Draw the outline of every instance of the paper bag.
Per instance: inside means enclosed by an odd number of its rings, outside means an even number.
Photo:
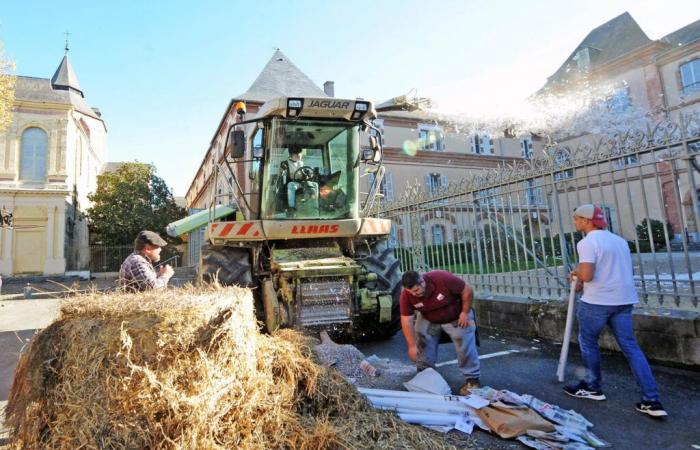
[[[554,425],[544,419],[537,413],[531,409],[523,406],[513,407],[508,406],[500,402],[495,402],[490,405],[475,411],[476,413],[494,433],[506,439],[526,434],[527,429],[548,432],[556,431]]]

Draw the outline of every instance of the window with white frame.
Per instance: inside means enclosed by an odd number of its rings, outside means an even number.
[[[533,145],[531,137],[527,137],[520,140],[521,156],[521,157],[525,159],[529,159],[533,157]]]
[[[433,245],[440,245],[444,244],[445,240],[445,229],[443,225],[439,224],[434,224],[431,228],[432,241]]]
[[[700,91],[700,57],[679,66],[681,86],[681,90],[685,93],[697,92]]]
[[[418,124],[419,146],[420,150],[437,151],[444,151],[445,149],[444,138],[442,130],[439,126],[430,124]]]
[[[486,134],[482,135],[475,134],[470,137],[471,149],[472,153],[476,154],[493,155],[494,153],[494,140],[490,136]]]
[[[542,187],[542,179],[537,179],[535,180],[528,180],[525,182],[526,186],[526,200],[528,206],[539,206],[544,205],[544,193]]]
[[[497,192],[496,188],[487,188],[489,189],[484,189],[477,192],[477,201],[478,205],[483,206],[492,206],[496,205],[497,201]]]
[[[554,173],[554,179],[557,181],[568,179],[573,177],[573,169],[565,169],[567,170],[562,170]],[[557,165],[568,165],[570,161],[568,155],[562,152],[556,154],[555,159]]]
[[[447,186],[447,176],[437,173],[430,173],[425,175],[425,184],[427,191],[431,194],[437,194],[443,191]]]
[[[21,140],[20,170],[19,179],[22,181],[46,181],[47,170],[48,135],[42,128],[32,127],[27,129],[22,133]]]
[[[605,218],[606,221],[608,225],[608,229],[610,232],[614,232],[613,225],[613,217],[612,208],[607,206],[602,206],[601,208],[603,211]]]
[[[609,111],[613,113],[623,113],[629,111],[631,107],[631,99],[629,93],[629,89],[626,87],[622,87],[615,90],[612,94],[607,97],[606,102]]]
[[[639,158],[636,154],[634,155],[630,155],[620,158],[616,159],[612,161],[613,167],[615,169],[621,169],[627,166],[633,166],[639,164]]]
[[[390,202],[394,200],[393,189],[393,178],[392,173],[386,171],[380,185],[379,192],[383,197],[384,201],[388,201]],[[369,173],[368,180],[368,190],[371,189],[375,179],[375,173]]]

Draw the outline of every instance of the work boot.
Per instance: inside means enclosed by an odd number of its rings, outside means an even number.
[[[465,396],[470,394],[472,389],[477,389],[482,387],[478,378],[467,378],[464,385],[460,388],[459,393],[460,395]]]

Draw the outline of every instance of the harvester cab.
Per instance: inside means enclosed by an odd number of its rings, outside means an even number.
[[[208,242],[201,250],[200,276],[203,281],[254,287],[257,315],[269,331],[286,326],[340,331],[355,336],[389,337],[400,328],[399,311],[400,277],[399,263],[388,243],[391,221],[370,216],[384,174],[381,132],[372,124],[377,112],[370,101],[329,98],[302,98],[280,97],[264,103],[252,118],[246,117],[244,103],[237,104],[235,122],[230,126],[225,147],[212,184],[213,195],[208,212],[186,219],[192,225],[207,220],[205,238]],[[411,109],[401,97],[386,109]],[[170,224],[176,234],[188,229],[187,225]],[[361,187],[369,186],[368,192],[362,194]]]

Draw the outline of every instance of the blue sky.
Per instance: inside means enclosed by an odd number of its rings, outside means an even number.
[[[89,104],[100,108],[109,130],[109,161],[137,161],[153,163],[177,196],[185,194],[230,99],[247,89],[278,47],[318,85],[333,79],[338,97],[384,100],[416,88],[419,95],[433,96],[439,107],[475,112],[495,107],[506,109],[510,99],[522,99],[540,87],[591,29],[628,10],[651,39],[657,39],[700,18],[696,0],[633,1],[611,0],[567,1],[415,1],[411,0],[297,1],[120,1],[116,2],[4,0],[0,12],[0,36],[6,54],[15,61],[17,75],[51,78],[63,55],[64,31],[70,31],[70,58]]]

